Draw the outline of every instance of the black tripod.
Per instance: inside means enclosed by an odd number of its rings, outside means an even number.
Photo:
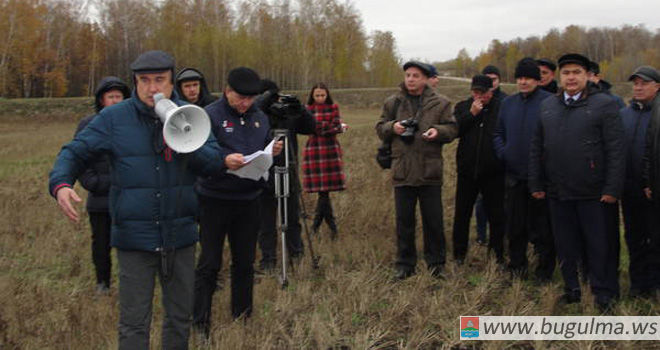
[[[281,285],[283,289],[288,286],[287,265],[288,251],[286,241],[286,234],[288,227],[288,199],[290,195],[291,184],[290,171],[293,173],[293,185],[298,195],[300,210],[300,216],[303,222],[303,226],[313,268],[318,270],[320,257],[315,254],[307,222],[308,217],[303,200],[296,166],[291,167],[290,159],[296,157],[291,153],[292,149],[289,144],[288,129],[273,129],[273,140],[284,140],[284,165],[274,165],[274,193],[277,203],[277,226],[280,233],[281,240],[282,262],[282,269],[279,278]],[[293,263],[289,266],[293,267]]]

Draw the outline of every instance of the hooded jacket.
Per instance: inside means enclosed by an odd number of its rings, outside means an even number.
[[[599,200],[602,195],[609,195],[620,199],[625,171],[625,136],[622,122],[618,115],[615,101],[600,90],[588,85],[578,100],[569,105],[565,103],[563,92],[544,100],[541,106],[541,114],[530,151],[529,182],[530,192],[546,191],[548,197],[560,200]],[[543,179],[547,179],[547,192],[544,185]]]
[[[459,102],[454,109],[454,115],[459,127],[458,137],[460,138],[456,155],[457,169],[458,175],[465,176],[475,179],[483,175],[502,174],[504,170],[502,163],[496,156],[494,149],[492,140],[495,127],[496,127],[500,101],[493,97],[488,105],[484,106],[481,112],[475,116],[471,114],[470,109],[474,100],[471,96],[469,99]]]
[[[109,162],[106,156],[99,156],[91,162],[89,166],[78,179],[83,187],[88,191],[88,195],[86,207],[88,212],[108,212],[108,193],[110,186],[110,173]],[[103,109],[102,100],[103,96],[106,92],[117,89],[123,94],[124,99],[128,99],[131,94],[129,87],[122,81],[118,78],[113,76],[109,76],[102,79],[99,83],[95,91],[95,107],[97,114],[88,116],[84,118],[80,121],[74,136],[84,129],[98,114]]]
[[[50,173],[49,192],[54,196],[60,187],[71,187],[75,180],[83,171],[88,161],[101,154],[107,154],[111,165],[109,199],[110,213],[112,221],[111,234],[111,245],[123,250],[156,251],[169,248],[183,248],[198,241],[197,218],[197,199],[193,189],[195,175],[209,175],[223,171],[225,155],[211,133],[205,144],[194,152],[185,155],[175,153],[164,144],[162,134],[163,125],[155,115],[154,110],[142,102],[133,91],[132,97],[122,102],[106,108],[69,143],[62,148]],[[184,104],[174,93],[171,100],[178,105]]]
[[[205,78],[203,74],[199,71],[193,68],[184,68],[176,74],[175,83],[176,91],[180,98],[185,101],[191,103],[191,102],[187,100],[181,88],[181,84],[186,81],[199,80],[200,84],[200,95],[198,99],[194,104],[198,106],[203,108],[210,104],[218,99],[217,97],[213,95],[209,92]]]
[[[381,140],[391,141],[392,159],[392,177],[394,186],[413,186],[432,185],[441,186],[443,179],[443,167],[442,148],[444,144],[452,141],[458,135],[458,127],[452,114],[449,100],[436,93],[426,85],[420,99],[418,125],[412,143],[405,143],[400,136],[393,132],[393,126],[396,122],[415,117],[414,108],[409,98],[405,87],[402,83],[400,92],[387,98],[384,104],[381,117],[376,126],[377,133]],[[430,128],[438,130],[438,136],[432,141],[424,141],[421,134]],[[400,100],[397,111],[393,111],[396,99]]]
[[[503,161],[507,175],[511,178],[518,180],[527,180],[528,176],[529,146],[540,115],[540,110],[541,102],[552,94],[538,88],[530,94],[526,96],[520,93],[509,96],[503,100],[500,106],[496,129],[495,128],[493,139],[494,147],[497,157]]]

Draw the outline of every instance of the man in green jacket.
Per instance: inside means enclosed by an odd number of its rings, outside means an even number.
[[[395,279],[402,280],[414,274],[417,257],[415,242],[415,215],[416,203],[419,199],[422,217],[424,244],[424,256],[430,272],[436,277],[440,277],[445,261],[445,242],[443,222],[442,199],[443,166],[442,145],[452,141],[458,135],[458,128],[451,111],[450,102],[427,86],[428,80],[431,75],[428,65],[415,61],[409,61],[403,67],[405,78],[400,91],[386,99],[380,119],[376,126],[377,134],[382,140],[391,142],[392,158],[392,174],[395,196],[397,245],[397,255]]]

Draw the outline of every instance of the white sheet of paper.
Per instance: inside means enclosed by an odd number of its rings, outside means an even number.
[[[265,149],[253,153],[244,157],[244,166],[236,170],[228,170],[227,172],[242,178],[248,178],[257,181],[263,177],[267,182],[269,175],[268,169],[273,165],[272,150],[275,140],[273,140],[267,145]]]

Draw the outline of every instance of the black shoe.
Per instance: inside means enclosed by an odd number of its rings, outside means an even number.
[[[96,294],[106,296],[110,294],[109,282],[98,282],[96,286]]]
[[[565,293],[559,298],[559,303],[567,305],[569,304],[580,303],[581,301],[581,294],[580,290],[573,290]]]
[[[457,266],[461,266],[464,265],[465,261],[465,257],[463,256],[458,256],[460,257],[455,257],[454,260]]]
[[[602,314],[608,314],[612,313],[614,305],[614,299],[610,297],[604,296],[596,296],[595,299],[596,304],[599,310]]]
[[[415,274],[414,269],[398,268],[397,268],[395,273],[393,277],[393,280],[398,281],[404,280],[411,276]]]
[[[478,238],[476,241],[477,244],[481,246],[486,246],[487,244],[488,243],[484,240]]]

